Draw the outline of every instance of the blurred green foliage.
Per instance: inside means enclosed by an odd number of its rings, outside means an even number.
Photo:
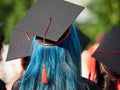
[[[88,20],[84,23],[78,24],[78,26],[83,32],[84,33],[91,39],[92,43],[96,42],[95,41],[95,39],[96,35],[100,33],[100,32],[104,32],[105,33],[109,31],[112,27],[112,26],[116,25],[114,26],[119,26],[120,28],[120,0],[108,0],[110,1],[106,0],[92,0],[91,2],[86,5],[86,8],[91,11],[94,16],[95,17],[90,20]]]
[[[34,0],[0,0],[0,22],[3,22],[4,24],[4,25],[2,29],[0,29],[0,33],[4,34],[5,36],[5,43],[8,44],[10,40],[10,37],[11,33],[15,26],[21,19],[25,14],[30,7],[31,7],[34,2]]]
[[[77,27],[90,38],[93,43],[95,40],[96,35],[101,32],[103,32],[105,33],[109,31],[113,25],[120,26],[120,1],[118,0],[90,0],[92,1],[85,6],[88,10],[90,10],[94,17],[89,20],[87,20],[83,23],[77,23]],[[1,30],[0,28],[0,33],[3,33],[5,35],[6,39],[5,38],[5,43],[8,44],[10,40],[10,36],[12,31],[16,25],[26,13],[28,10],[33,4],[35,0],[0,0],[0,21],[4,22],[5,23],[3,28]]]

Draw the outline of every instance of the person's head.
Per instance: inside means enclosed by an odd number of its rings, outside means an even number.
[[[96,83],[98,86],[100,90],[119,90],[120,89],[119,86],[120,82],[119,84],[120,76],[120,74],[119,76],[116,72],[112,71],[113,70],[109,67],[108,67],[102,63],[98,62],[97,63],[96,68],[97,66],[96,70],[97,74],[96,72],[97,76],[97,83]]]
[[[98,48],[95,51],[92,56],[100,63],[101,63],[100,66],[100,70],[103,76],[104,80],[102,81],[101,82],[105,81],[104,82],[104,84],[102,83],[104,88],[103,90],[117,90],[115,89],[117,85],[116,86],[116,81],[117,83],[120,79],[120,43],[118,39],[119,37],[120,39],[120,28],[115,26],[110,30],[111,31],[107,33],[103,40],[100,44]]]
[[[120,79],[120,75],[111,69],[111,67],[107,67],[107,66],[101,63],[100,62],[100,67],[102,72],[106,74],[106,75],[112,79]]]
[[[25,57],[21,58],[21,65],[24,70],[26,70],[28,65],[30,61],[30,56]]]
[[[69,36],[65,40],[60,43],[56,45],[48,46],[40,43],[41,41],[35,37],[32,43],[31,52],[31,60],[27,70],[24,76],[23,77],[21,86],[21,90],[30,89],[30,90],[35,88],[35,90],[39,89],[40,90],[44,89],[47,90],[54,90],[54,88],[57,90],[77,90],[80,88],[79,86],[80,64],[80,52],[81,50],[80,45],[76,31],[75,27],[73,24],[71,27],[71,31]],[[44,66],[45,64],[46,70],[48,83],[46,84],[42,83],[41,79],[42,75],[42,70]]]
[[[0,35],[0,60],[1,62],[2,58],[3,46],[4,36],[2,35]]]
[[[24,74],[29,64],[30,60],[30,56],[25,56],[27,57],[22,57],[21,60],[20,65],[21,63],[21,67],[20,76],[18,77],[22,77]]]

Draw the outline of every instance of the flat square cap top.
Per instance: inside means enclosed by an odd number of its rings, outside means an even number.
[[[52,41],[57,42],[62,36],[70,26],[75,20],[80,13],[84,8],[80,6],[64,1],[60,0],[37,0],[36,2],[31,8],[23,19],[18,24],[15,29],[21,31],[29,33],[40,37],[41,38],[43,38],[43,34],[45,29],[48,24],[49,21],[49,23],[48,30],[46,35],[46,39]]]

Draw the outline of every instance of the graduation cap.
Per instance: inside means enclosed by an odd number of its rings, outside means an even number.
[[[120,75],[120,42],[118,41],[120,37],[120,28],[115,26],[113,27],[112,28],[109,33],[108,32],[106,36],[105,36],[103,40],[99,46],[93,54],[92,56],[97,60],[101,62],[101,64],[102,62],[104,66],[108,68],[106,69],[110,69],[108,70],[111,71]]]
[[[33,38],[34,35],[39,37],[42,38],[43,38],[43,36],[45,29],[48,29],[45,37],[46,41],[58,42],[61,38],[61,36],[62,38],[67,31],[68,33],[68,29],[73,22],[74,22],[77,17],[81,12],[84,8],[78,5],[70,3],[65,1],[59,0],[37,0],[35,4],[32,6],[28,12],[24,17],[18,24],[15,28],[12,35],[10,43],[10,48],[9,48],[7,60],[15,59],[21,57],[28,55],[30,55],[30,48],[29,48],[31,44],[30,45],[31,41],[30,39],[29,43],[26,39],[26,35],[32,37],[30,38]],[[27,35],[23,34],[26,33],[26,34]],[[28,50],[29,52],[26,51]]]

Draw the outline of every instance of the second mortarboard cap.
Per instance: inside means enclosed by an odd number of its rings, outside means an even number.
[[[118,74],[119,76],[120,74],[120,44],[119,40],[120,36],[120,28],[119,28],[115,26],[113,27],[112,27],[111,31],[107,34],[99,46],[93,54],[92,56],[97,60],[101,62],[105,67],[110,68],[108,69]]]
[[[44,32],[47,28],[48,29],[46,35],[45,39],[49,41],[56,42],[58,42],[63,35],[68,31],[68,29],[70,26],[75,20],[80,13],[84,8],[80,6],[64,1],[60,0],[37,0],[36,2],[31,8],[25,16],[18,24],[15,28],[12,35],[10,43],[10,48],[9,48],[7,60],[10,60],[22,57],[25,57],[26,55],[30,55],[30,51],[31,41],[32,40],[34,35],[38,36],[39,38],[43,38]],[[26,40],[26,37],[27,35],[31,37],[31,40]],[[25,32],[26,34],[26,35],[24,34]]]

